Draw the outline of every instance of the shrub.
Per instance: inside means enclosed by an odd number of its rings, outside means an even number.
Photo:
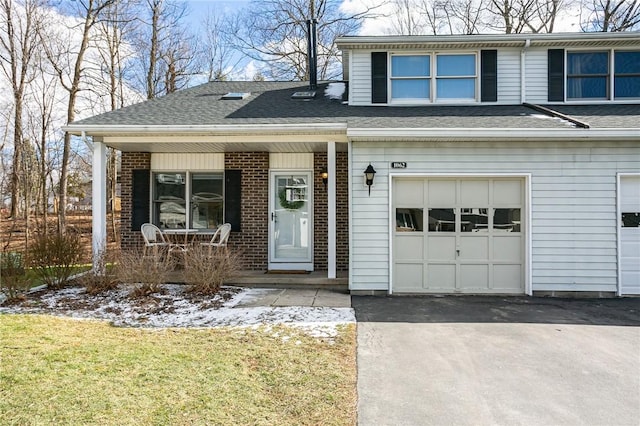
[[[42,283],[52,288],[59,288],[67,285],[71,276],[74,271],[74,267],[83,257],[83,246],[80,235],[76,232],[72,231],[68,231],[62,234],[55,232],[44,234],[36,234],[28,251],[28,260],[33,269],[36,276],[41,279]]]
[[[184,268],[184,278],[186,283],[190,285],[189,291],[204,294],[213,294],[218,292],[224,281],[230,278],[239,270],[240,264],[239,255],[230,252],[226,249],[215,249],[210,251],[208,248],[200,245],[194,245],[187,253],[185,257]]]
[[[170,272],[175,268],[175,260],[170,256],[143,256],[141,252],[137,251],[123,252],[118,261],[116,268],[116,274],[118,282],[132,284],[135,286],[130,295],[135,297],[146,296],[156,292],[160,289],[160,285],[166,282]]]
[[[85,287],[87,293],[92,294],[96,294],[117,288],[118,284],[117,278],[114,274],[107,266],[115,262],[116,258],[113,253],[109,253],[105,250],[100,250],[97,256],[97,261],[93,270],[81,276],[78,280],[81,285]]]
[[[17,252],[4,252],[0,254],[0,292],[4,293],[7,299],[11,301],[16,299],[30,288],[30,282],[26,275],[24,265],[22,254]]]

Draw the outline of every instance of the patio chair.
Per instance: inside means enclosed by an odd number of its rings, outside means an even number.
[[[159,249],[170,248],[170,244],[166,240],[161,230],[155,225],[151,223],[144,223],[141,227],[141,231],[145,244],[143,255],[145,258],[149,249],[153,249],[153,255],[157,258],[159,253]]]
[[[202,243],[200,244],[209,248],[209,254],[213,248],[226,248],[228,240],[230,235],[231,229],[231,224],[225,223],[218,227],[218,228],[210,241]]]

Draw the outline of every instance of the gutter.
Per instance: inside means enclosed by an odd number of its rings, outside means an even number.
[[[603,138],[616,141],[633,140],[637,141],[639,136],[639,128],[581,129],[572,128],[560,129],[518,128],[492,129],[488,128],[353,128],[347,130],[347,137],[352,141],[476,141],[494,141],[499,140],[503,141],[558,140],[568,141],[595,140],[603,140]]]

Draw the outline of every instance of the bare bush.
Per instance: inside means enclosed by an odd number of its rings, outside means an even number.
[[[0,253],[0,292],[4,294],[8,301],[16,300],[30,288],[30,283],[26,275],[21,253],[13,252],[7,252],[5,253]]]
[[[119,259],[116,269],[117,280],[122,283],[134,284],[134,288],[130,296],[137,297],[147,296],[160,290],[160,285],[166,282],[170,272],[175,268],[175,260],[170,256],[143,256],[140,251],[123,252]]]
[[[190,248],[185,258],[184,273],[184,279],[190,286],[189,291],[202,294],[213,294],[218,292],[224,281],[232,277],[240,269],[240,262],[239,255],[229,252],[226,248],[222,248],[211,250],[199,245]]]
[[[69,230],[63,233],[53,232],[46,234],[37,234],[34,238],[28,250],[28,261],[37,276],[41,279],[42,283],[51,288],[60,288],[67,285],[75,268],[84,255],[83,251],[84,249],[80,234],[73,231]]]
[[[115,253],[110,253],[105,250],[100,250],[96,258],[93,269],[89,272],[81,276],[78,280],[79,284],[85,287],[87,293],[92,294],[96,294],[117,288],[119,283],[113,269],[112,265],[116,264],[117,256]]]

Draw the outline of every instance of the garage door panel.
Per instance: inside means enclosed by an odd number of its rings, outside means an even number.
[[[460,290],[464,291],[473,289],[478,290],[487,289],[489,285],[489,266],[486,264],[479,265],[475,264],[460,264]]]
[[[489,201],[489,181],[479,181],[471,180],[469,181],[462,181],[460,184],[460,198],[459,203],[465,205],[482,207],[488,205]]]
[[[422,206],[424,203],[424,180],[396,180],[394,190],[396,206],[401,207],[407,207]]]
[[[428,180],[428,197],[427,204],[433,207],[440,207],[452,205],[456,204],[456,182],[453,180]]]
[[[395,256],[398,261],[415,260],[424,261],[424,237],[417,235],[403,235],[396,237],[396,243],[394,247]]]
[[[520,262],[522,258],[522,244],[520,236],[504,236],[495,236],[493,240],[493,260],[497,261]]]
[[[504,290],[504,292],[514,292],[521,289],[521,283],[523,279],[522,274],[522,266],[518,264],[519,265],[493,265],[492,289],[497,290]]]
[[[456,259],[456,241],[455,236],[429,235],[427,238],[427,244],[428,248],[427,259],[435,261],[444,261],[448,260],[453,261]]]
[[[489,236],[462,236],[460,239],[460,251],[459,258],[461,261],[468,260],[489,260]]]
[[[522,185],[520,181],[506,180],[497,180],[493,182],[493,201],[494,205],[513,205],[514,200],[518,201],[523,199],[522,190]]]
[[[399,263],[395,265],[394,274],[394,281],[396,289],[402,291],[406,291],[414,289],[422,289],[424,280],[423,274],[424,266],[422,263]]]
[[[620,208],[622,216],[620,220],[620,278],[621,294],[634,295],[640,294],[640,228],[636,219],[640,213],[640,176],[622,176],[620,180]]]
[[[427,288],[431,290],[451,292],[455,291],[456,273],[456,265],[452,264],[429,264],[427,270],[427,280],[426,284]]]

